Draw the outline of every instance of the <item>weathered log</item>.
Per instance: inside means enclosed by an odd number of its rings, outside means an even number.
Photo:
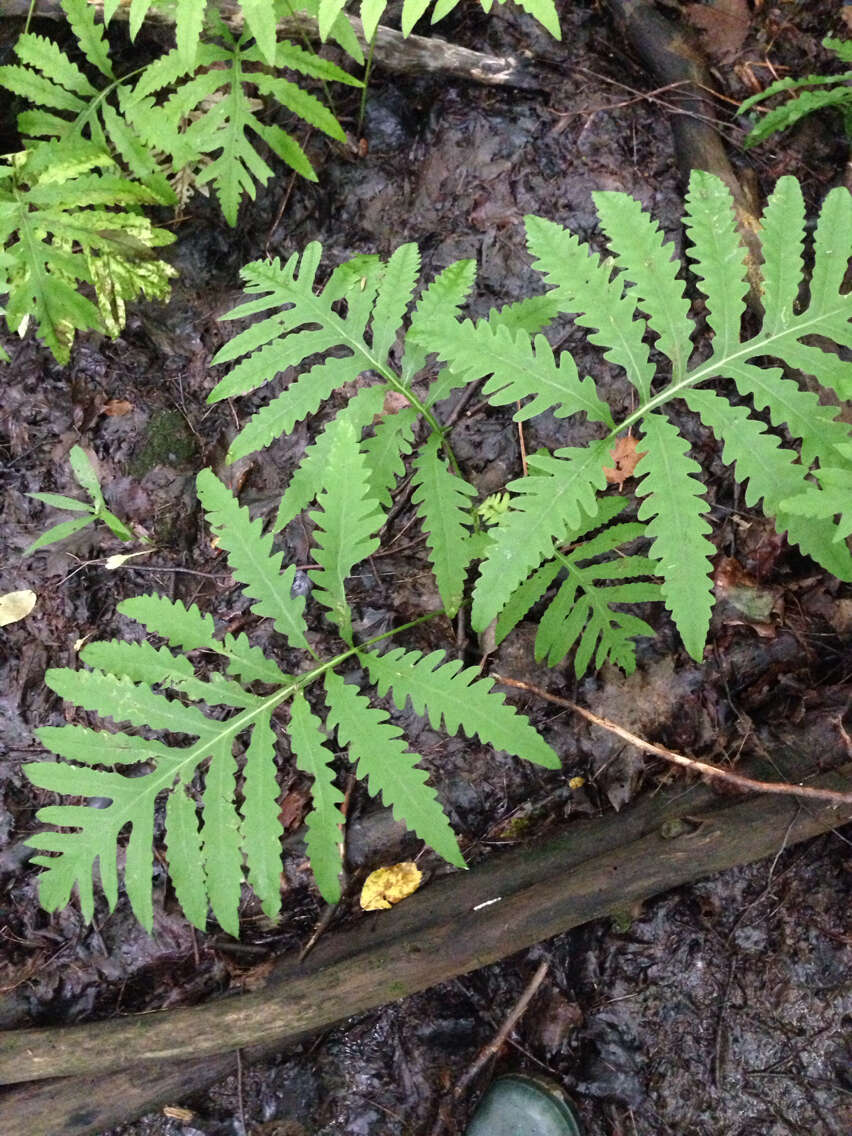
[[[458,46],[437,37],[403,36],[401,32],[379,25],[373,50],[374,61],[388,71],[410,75],[437,74],[481,84],[534,90],[542,88],[542,80],[516,56],[494,56]],[[304,13],[297,13],[278,23],[279,35],[284,38],[306,36],[312,39],[319,39],[316,21]],[[220,0],[219,10],[225,22],[238,34],[244,29],[242,9],[232,0]],[[49,19],[67,19],[58,0],[36,0],[33,15]],[[2,17],[26,16],[31,0],[4,0],[0,13]],[[152,22],[173,23],[175,13],[167,9],[152,8],[146,18]],[[353,16],[349,17],[362,48],[366,53],[369,45],[363,34],[361,21]],[[128,20],[129,6],[122,5],[116,11],[114,19]],[[92,6],[102,10],[102,0],[92,0]]]
[[[0,1130],[7,1136],[86,1136],[213,1081],[234,1067],[220,1055],[246,1045],[254,1055],[274,1051],[318,1029],[490,963],[575,926],[715,872],[764,857],[852,818],[852,807],[800,807],[786,798],[719,798],[707,786],[695,786],[685,795],[682,786],[614,817],[576,823],[557,838],[489,860],[468,873],[442,878],[392,911],[364,918],[356,928],[325,939],[303,965],[293,957],[281,961],[262,990],[196,1007],[65,1028],[12,1031],[0,1036],[0,1084],[65,1075],[68,1079],[12,1091],[0,1098]],[[834,788],[848,788],[852,764],[811,783]],[[810,762],[786,762],[784,777],[801,780]]]

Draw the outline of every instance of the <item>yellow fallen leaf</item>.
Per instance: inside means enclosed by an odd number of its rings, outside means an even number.
[[[122,554],[117,554],[109,556],[104,563],[107,570],[115,570],[121,567],[132,558],[144,555],[149,555],[151,550],[143,550],[138,552]]]
[[[585,785],[585,778],[581,776],[575,776],[570,779],[567,786],[572,790],[577,790],[581,788]]]
[[[31,590],[27,589],[0,595],[0,626],[5,626],[25,618],[34,608],[37,598],[36,593]]]
[[[376,910],[387,909],[417,890],[422,880],[422,874],[414,862],[409,861],[376,870],[368,876],[363,886],[360,898],[360,904],[363,910]]]

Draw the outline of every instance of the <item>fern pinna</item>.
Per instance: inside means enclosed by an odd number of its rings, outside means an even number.
[[[45,681],[60,697],[133,730],[95,729],[79,725],[41,728],[39,739],[65,761],[32,763],[25,770],[34,785],[62,794],[109,800],[105,808],[65,804],[43,807],[38,818],[57,827],[30,837],[42,866],[41,901],[50,911],[65,905],[76,885],[85,918],[93,916],[95,871],[110,908],[117,902],[117,846],[128,828],[123,882],[135,915],[149,930],[152,925],[152,849],[158,800],[165,798],[165,850],[175,893],[188,919],[203,929],[210,909],[221,926],[236,935],[244,871],[270,918],[279,912],[281,860],[276,752],[288,749],[296,765],[313,779],[313,807],[307,819],[307,849],[320,892],[329,903],[339,899],[341,797],[330,762],[344,748],[367,787],[444,859],[463,867],[459,846],[415,753],[409,750],[400,729],[355,686],[338,673],[343,664],[362,666],[377,689],[403,711],[408,701],[437,728],[459,731],[552,769],[559,764],[554,752],[473,667],[398,647],[380,654],[374,648],[386,635],[355,646],[343,589],[352,565],[375,549],[375,532],[381,517],[351,426],[335,439],[333,472],[318,491],[315,597],[326,609],[348,647],[336,657],[320,661],[310,644],[304,597],[293,592],[295,565],[281,570],[282,553],[273,551],[273,539],[209,470],[198,476],[198,494],[232,572],[254,601],[253,614],[268,619],[290,647],[304,651],[306,668],[288,676],[241,633],[218,635],[211,616],[160,595],[125,600],[118,608],[166,643],[93,642],[80,655],[91,670],[50,670]],[[189,654],[221,661],[222,670],[198,674]],[[280,708],[289,707],[289,726]]]

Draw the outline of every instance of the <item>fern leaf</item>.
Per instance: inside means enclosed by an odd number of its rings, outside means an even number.
[[[787,513],[822,519],[840,515],[833,542],[843,542],[852,532],[852,443],[845,443],[836,448],[845,459],[845,464],[824,465],[815,473],[822,488],[810,485],[803,493],[781,500],[780,507]]]
[[[160,743],[140,737],[119,732],[109,732],[76,725],[66,725],[59,727],[40,727],[38,731],[39,740],[51,751],[71,761],[92,765],[116,765],[125,764],[134,765],[146,762],[155,757],[169,757],[171,751]]]
[[[636,667],[634,636],[653,635],[653,630],[646,622],[631,614],[614,609],[613,604],[646,602],[659,599],[658,585],[636,581],[627,584],[601,587],[599,581],[624,575],[640,576],[653,571],[653,564],[644,557],[631,557],[593,566],[583,566],[580,562],[600,549],[600,542],[592,541],[586,546],[558,559],[569,574],[542,617],[536,638],[535,655],[537,661],[547,658],[549,665],[557,665],[577,642],[573,668],[578,679],[586,672],[593,657],[596,670],[609,661],[630,674]],[[641,534],[641,526],[616,525],[602,535],[608,547]]]
[[[457,734],[461,728],[471,738],[478,736],[483,743],[548,768],[559,768],[560,761],[552,749],[516,710],[505,703],[503,695],[492,691],[493,679],[481,679],[479,667],[464,668],[460,660],[443,661],[446,653],[439,650],[424,656],[416,651],[407,652],[402,648],[395,648],[380,655],[369,651],[360,652],[359,656],[382,697],[390,692],[396,706],[404,711],[409,700],[416,714],[427,717],[434,729],[440,729],[442,720],[448,733]]]
[[[271,660],[267,658],[259,648],[251,644],[243,632],[236,635],[226,634],[221,647],[217,647],[220,654],[227,658],[227,670],[246,683],[257,681],[272,685],[284,686],[291,685],[293,680],[287,675]]]
[[[691,175],[686,200],[685,226],[693,247],[686,252],[693,262],[692,272],[699,278],[699,287],[707,299],[707,322],[714,334],[714,355],[727,358],[739,346],[741,325],[748,288],[744,248],[737,233],[730,192],[722,181],[695,169]]]
[[[638,514],[640,519],[648,521],[646,535],[654,540],[650,555],[658,564],[663,579],[662,594],[689,654],[699,662],[702,658],[714,602],[709,574],[716,547],[706,537],[712,528],[702,515],[709,511],[703,496],[703,487],[695,476],[701,469],[687,454],[688,446],[668,419],[660,413],[651,413],[643,419],[643,448],[647,451],[639,463],[637,494],[644,498]]]
[[[798,181],[790,176],[780,178],[769,198],[761,220],[761,243],[763,262],[761,270],[764,308],[763,333],[773,335],[787,328],[793,320],[794,308],[803,276],[802,250],[804,239],[805,211],[803,198]]]
[[[350,425],[355,432],[356,437],[382,412],[384,400],[384,388],[379,384],[360,390],[317,437],[308,448],[302,461],[290,480],[281,501],[273,527],[275,531],[282,529],[311,503],[330,474],[329,456],[338,443],[338,435]]]
[[[447,614],[451,617],[457,613],[461,603],[470,555],[468,538],[471,526],[471,500],[477,493],[468,483],[453,474],[439,455],[440,438],[434,433],[420,452],[415,463],[414,483],[416,488],[411,501],[418,507],[430,552],[430,557],[440,597]]]
[[[496,529],[490,554],[481,566],[473,597],[472,626],[480,633],[497,617],[516,589],[540,563],[553,557],[555,541],[562,541],[570,530],[582,523],[584,513],[589,517],[596,516],[598,505],[595,490],[605,487],[604,467],[608,462],[606,439],[593,443],[583,450],[560,449],[554,457],[534,456],[528,462],[533,475],[510,483],[508,489],[513,492],[512,508]]]
[[[201,613],[196,605],[185,606],[181,600],[172,600],[157,593],[122,600],[116,608],[120,613],[143,624],[149,632],[165,638],[170,645],[188,652],[203,647],[215,649],[213,617],[208,613]]]
[[[301,375],[282,392],[254,415],[230,445],[227,455],[227,462],[232,463],[249,454],[266,447],[277,438],[292,432],[296,424],[314,414],[333,392],[352,379],[353,357],[344,358],[332,357]],[[250,362],[262,365],[265,348],[250,358]],[[209,397],[224,397],[217,388]],[[282,344],[289,346],[295,337],[288,337]],[[237,372],[236,367],[228,378],[233,379]],[[273,367],[266,374],[275,373]]]
[[[802,390],[794,380],[785,378],[780,368],[761,368],[746,363],[727,368],[727,376],[733,380],[741,394],[751,396],[757,409],[768,411],[774,426],[785,425],[793,436],[802,440],[801,452],[803,464],[810,466],[818,457],[822,464],[831,454],[834,448],[848,442],[849,428],[835,416],[840,413],[838,408],[821,404],[817,395],[810,391]]]
[[[476,274],[476,262],[469,259],[456,262],[443,269],[422,292],[413,311],[406,335],[402,372],[403,380],[407,383],[423,366],[429,352],[437,352],[440,341],[439,323],[454,323],[473,286]]]
[[[363,82],[329,60],[288,41],[280,41],[277,46],[275,57],[275,65],[279,70],[288,68],[306,76],[330,82],[338,82],[362,89]]]
[[[109,58],[109,47],[103,32],[103,27],[95,22],[96,11],[94,7],[85,0],[62,0],[61,6],[67,15],[69,23],[75,35],[79,47],[93,67],[110,79],[115,78]]]
[[[341,746],[349,746],[349,756],[355,765],[358,776],[365,780],[371,796],[381,796],[386,806],[392,807],[395,818],[404,823],[448,862],[463,868],[464,863],[454,834],[432,788],[428,786],[426,773],[416,767],[421,756],[407,751],[399,729],[390,723],[386,712],[372,707],[353,685],[345,683],[334,671],[328,671],[325,676],[326,699],[329,707],[327,725],[336,729]]]
[[[341,897],[340,874],[342,867],[342,838],[341,827],[345,820],[340,808],[344,798],[334,783],[334,774],[328,765],[334,756],[327,747],[319,724],[302,693],[297,693],[292,702],[289,736],[297,767],[312,778],[312,808],[306,819],[306,848],[319,891],[325,901],[331,904],[337,903]]]
[[[611,413],[607,404],[600,399],[591,378],[580,379],[573,359],[566,351],[557,364],[547,339],[539,334],[532,343],[527,335],[516,335],[498,323],[483,321],[474,326],[469,320],[461,324],[456,323],[444,330],[438,356],[468,383],[491,373],[482,390],[493,405],[505,405],[527,398],[531,399],[514,416],[521,422],[554,406],[555,417],[566,417],[583,410],[591,420],[612,425]]]
[[[375,500],[369,496],[369,475],[364,457],[358,450],[355,430],[351,423],[344,419],[330,451],[329,462],[335,478],[329,478],[317,498],[319,510],[310,514],[317,526],[314,536],[316,542],[313,557],[320,570],[313,574],[314,598],[329,610],[329,616],[337,626],[343,639],[351,643],[351,614],[345,595],[344,583],[354,566],[378,549],[379,541],[374,535],[382,519]]]
[[[96,671],[73,671],[65,669],[51,669],[45,673],[45,682],[55,693],[71,702],[110,718],[117,723],[128,722],[136,726],[148,726],[156,730],[188,734],[204,740],[216,737],[217,724],[197,709],[167,698],[141,683],[135,683],[119,675]],[[107,648],[118,644],[103,644]]]
[[[319,0],[318,15],[318,26],[321,39],[324,41],[329,37],[331,30],[338,18],[342,13],[345,6],[346,0]]]
[[[387,414],[375,425],[373,436],[366,439],[360,447],[365,457],[369,473],[369,494],[383,507],[391,506],[391,490],[405,471],[404,459],[411,451],[414,433],[413,428],[419,412],[410,405],[392,414]]]
[[[345,143],[346,135],[336,118],[320,100],[291,81],[256,71],[252,76],[252,81],[259,92],[273,97],[283,106],[312,126],[338,141]],[[309,171],[310,165],[305,158]],[[265,132],[268,141],[269,135]]]
[[[685,373],[691,351],[689,309],[689,301],[684,294],[684,283],[676,278],[681,264],[674,254],[673,243],[665,243],[661,228],[642,208],[639,202],[623,193],[609,192],[595,192],[593,198],[603,228],[612,249],[617,250],[616,265],[625,270],[625,278],[634,285],[641,307],[647,312],[649,326],[658,336],[656,347],[671,361],[674,380],[679,380]]]
[[[272,553],[273,534],[262,535],[262,519],[251,520],[248,509],[240,507],[233,495],[210,470],[203,470],[197,478],[197,493],[207,515],[208,522],[217,534],[220,545],[228,554],[229,565],[234,575],[245,587],[246,593],[258,601],[251,607],[255,614],[272,619],[276,629],[286,637],[291,646],[308,648],[303,614],[304,597],[291,594],[296,568],[292,564],[281,574],[282,552]]]
[[[84,97],[93,97],[97,92],[85,75],[52,40],[32,33],[25,33],[19,37],[15,45],[15,54],[22,63],[40,72],[65,89]]]
[[[537,217],[525,217],[528,250],[535,259],[534,265],[557,290],[554,297],[563,312],[576,312],[576,323],[595,330],[589,337],[591,342],[605,349],[604,357],[624,369],[644,402],[649,397],[654,371],[647,346],[643,341],[645,322],[635,319],[636,296],[625,290],[619,278],[613,281],[612,263],[590,254],[589,248],[560,226]]]
[[[723,459],[727,464],[733,464],[737,479],[747,483],[745,501],[752,508],[762,499],[764,513],[775,518],[779,533],[786,531],[789,539],[841,580],[852,581],[852,557],[845,546],[834,541],[836,529],[828,519],[785,512],[781,502],[805,491],[807,469],[796,462],[795,452],[781,448],[779,439],[767,433],[765,424],[750,417],[746,408],[729,404],[724,398],[706,390],[693,390],[686,394],[687,403],[724,442]]]
[[[236,938],[239,934],[239,901],[243,874],[240,841],[239,817],[234,804],[236,764],[229,739],[218,740],[213,750],[205,778],[203,798],[203,822],[200,835],[209,902],[213,912],[222,928]],[[181,856],[185,858],[190,850],[181,850]]]
[[[201,0],[178,0],[175,25],[176,45],[177,55],[188,71],[195,66],[199,43],[203,29],[205,5]],[[241,6],[248,20],[247,6],[254,0],[241,0]],[[265,5],[272,17],[272,7]]]
[[[166,830],[165,839],[169,872],[178,901],[186,917],[192,925],[202,930],[206,928],[208,907],[207,888],[196,803],[190,795],[191,790],[180,780],[166,800]]]
[[[277,771],[275,761],[275,736],[270,720],[271,711],[265,711],[256,718],[245,757],[241,832],[241,846],[245,853],[249,882],[260,900],[263,911],[269,918],[276,919],[280,910],[281,884],[281,853],[280,842],[283,830],[279,815]]]
[[[378,357],[385,359],[395,342],[403,317],[413,294],[420,266],[420,255],[416,244],[411,243],[398,246],[388,261],[373,311],[373,350]]]

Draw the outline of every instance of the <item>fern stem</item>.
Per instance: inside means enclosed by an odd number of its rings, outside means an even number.
[[[363,86],[360,101],[358,118],[357,123],[356,133],[360,138],[365,116],[366,102],[374,57],[374,53],[377,31],[375,31],[370,43],[364,73]]]

